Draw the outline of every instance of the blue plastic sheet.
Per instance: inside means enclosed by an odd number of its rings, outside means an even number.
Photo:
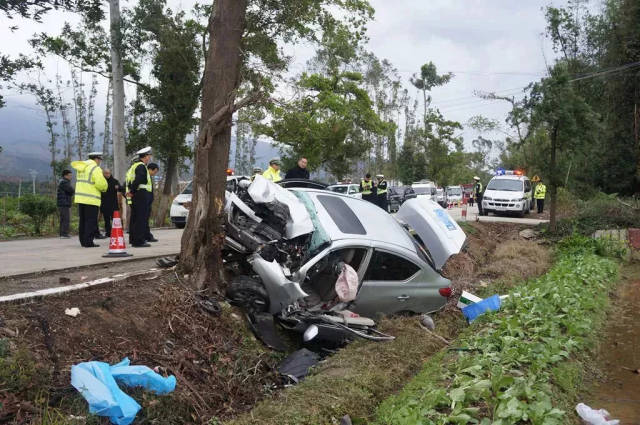
[[[471,304],[463,308],[462,312],[466,319],[467,318],[468,322],[472,322],[474,320],[479,316],[489,311],[496,311],[500,309],[501,303],[501,298],[497,295],[484,299],[476,303]]]
[[[107,363],[94,361],[81,363],[71,367],[71,383],[88,402],[90,413],[101,416],[108,416],[111,422],[117,425],[128,425],[134,420],[137,413],[141,408],[135,400],[126,394],[118,387],[118,383],[131,387],[142,387],[157,394],[167,394],[175,389],[176,381],[174,375],[165,378],[145,366],[129,366],[129,359],[125,358],[120,362],[110,367]]]

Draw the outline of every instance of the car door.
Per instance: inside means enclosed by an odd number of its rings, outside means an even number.
[[[387,315],[399,312],[408,311],[416,312],[429,311],[440,307],[431,308],[429,298],[438,297],[437,284],[432,288],[424,283],[419,277],[423,274],[422,268],[410,259],[382,249],[375,249],[368,264],[357,298],[352,304],[351,309],[361,315],[371,317],[381,314]]]
[[[357,185],[352,184],[348,186],[348,195],[353,197],[360,198],[361,198],[361,195],[359,191],[359,186]]]

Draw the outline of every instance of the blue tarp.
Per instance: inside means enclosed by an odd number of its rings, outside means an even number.
[[[71,383],[88,402],[90,413],[100,416],[108,416],[112,423],[119,425],[129,425],[134,419],[141,407],[135,400],[126,394],[118,387],[118,383],[131,387],[142,387],[157,394],[166,394],[175,390],[176,380],[173,375],[165,378],[145,366],[129,366],[130,362],[127,357],[120,362],[112,366],[106,363],[94,361],[90,362],[84,362],[71,367]]]

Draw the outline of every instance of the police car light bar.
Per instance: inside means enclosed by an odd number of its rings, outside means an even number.
[[[524,174],[522,170],[506,170],[501,168],[497,168],[499,169],[496,169],[495,174],[496,176],[505,175],[514,175],[521,176]]]

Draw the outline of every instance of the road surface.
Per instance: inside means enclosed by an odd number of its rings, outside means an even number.
[[[180,250],[180,241],[183,231],[176,229],[154,229],[153,234],[160,241],[151,244],[150,248],[133,248],[127,245],[127,252],[134,256],[121,258],[115,257],[102,257],[108,250],[109,239],[95,240],[101,246],[97,248],[82,248],[77,238],[65,239],[53,238],[31,239],[0,242],[0,277],[71,268],[99,264],[177,254]]]

